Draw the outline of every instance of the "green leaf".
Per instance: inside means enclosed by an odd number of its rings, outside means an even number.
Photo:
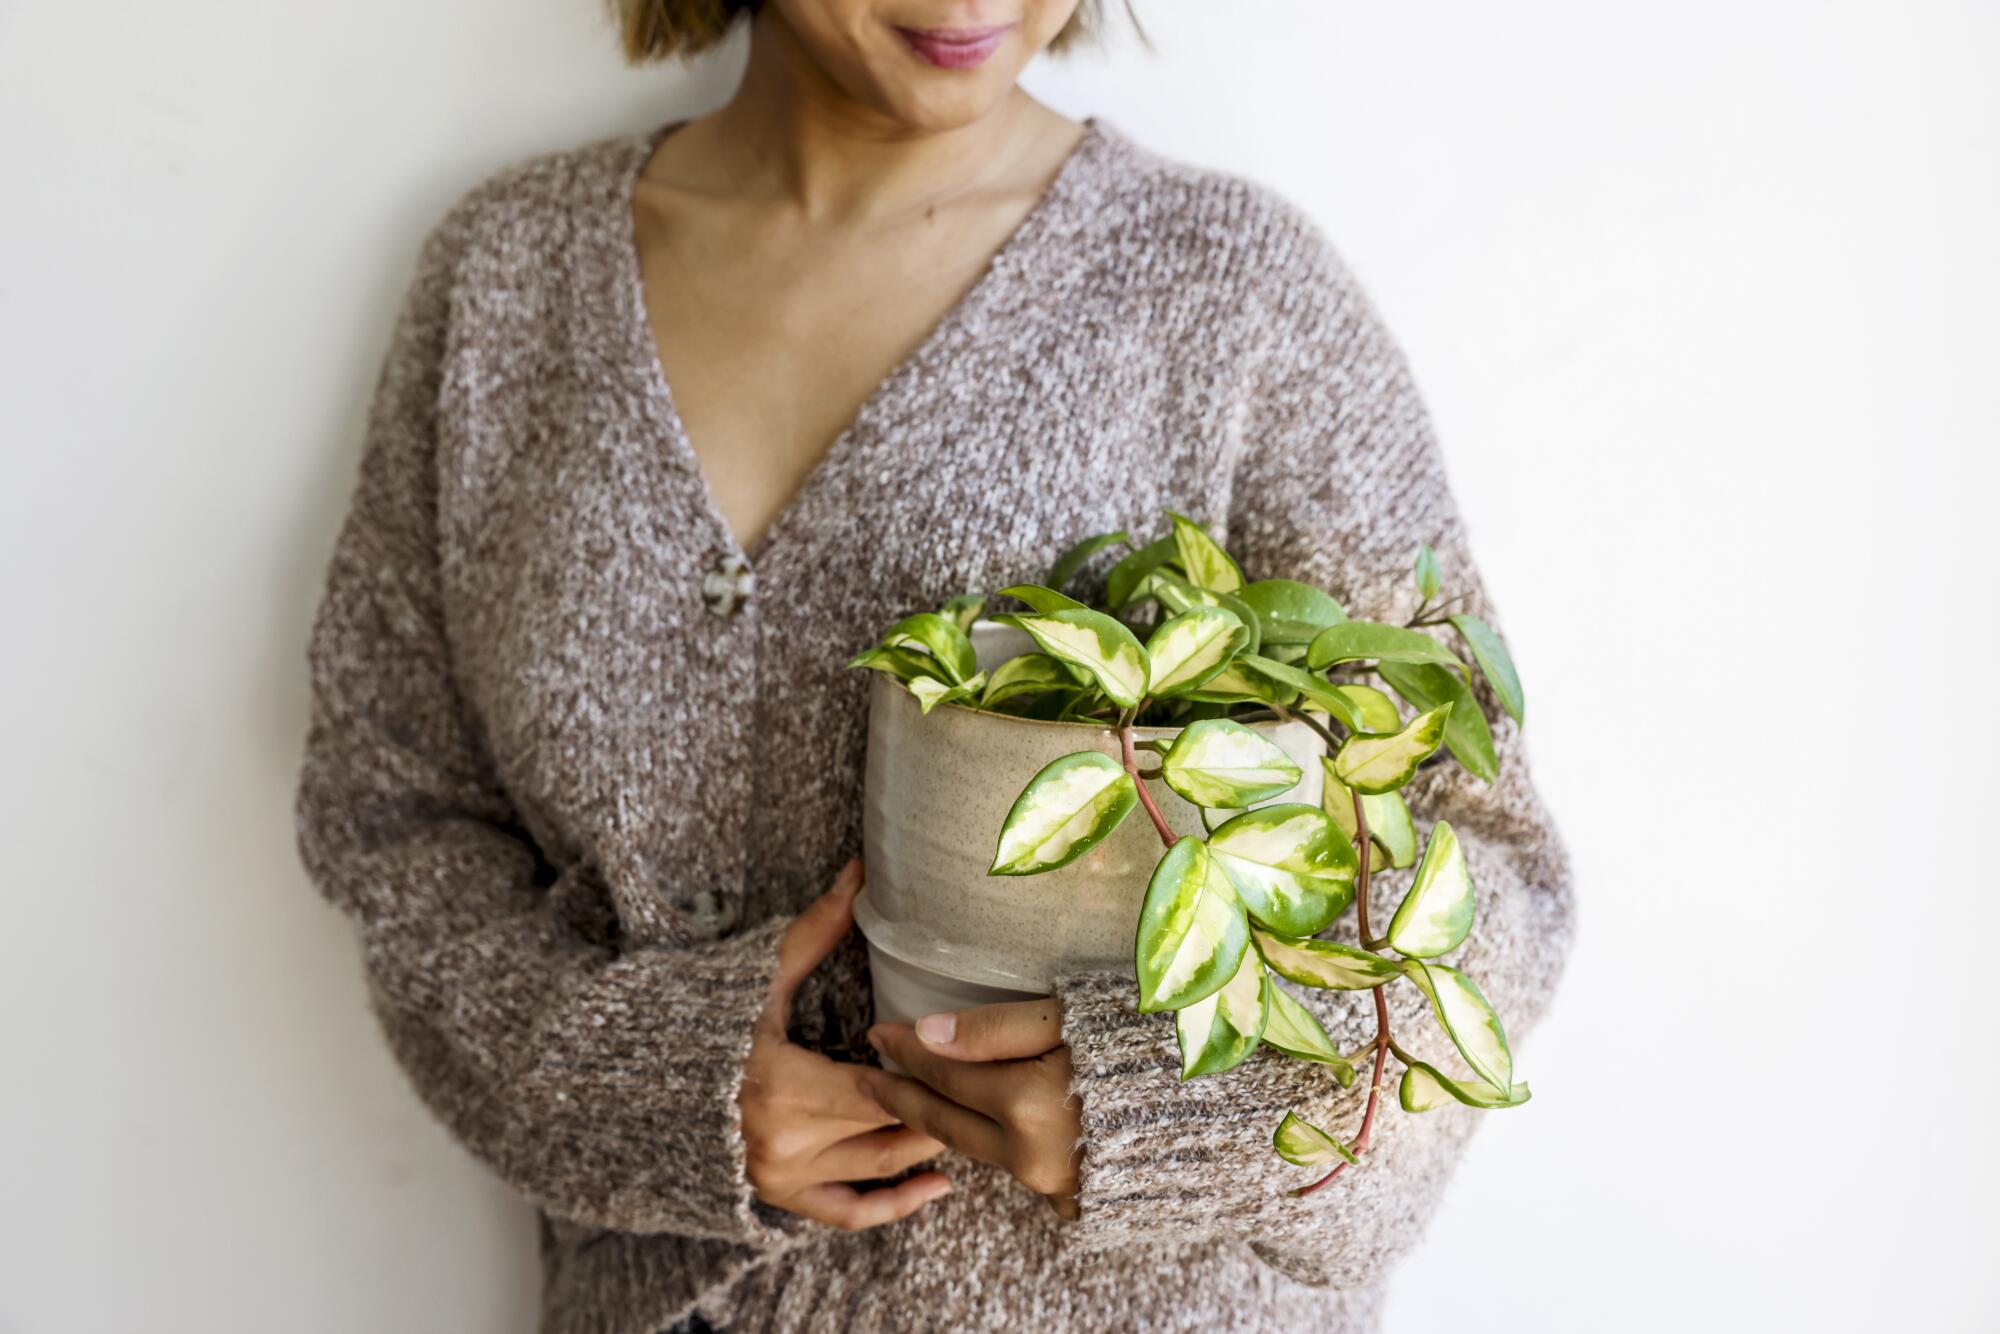
[[[1466,1084],[1448,1077],[1426,1063],[1414,1062],[1406,1068],[1399,1087],[1399,1103],[1405,1111],[1426,1112],[1450,1098],[1469,1106],[1484,1109],[1503,1109],[1521,1105],[1530,1100],[1530,1088],[1525,1082],[1515,1084],[1504,1094],[1480,1084]]]
[[[1214,993],[1233,977],[1249,944],[1249,929],[1244,909],[1224,874],[1214,864],[1204,839],[1183,836],[1165,853],[1150,879],[1138,926],[1134,951],[1141,1013],[1183,1008]]]
[[[1416,662],[1437,664],[1465,670],[1464,665],[1440,642],[1421,631],[1366,621],[1348,621],[1325,630],[1315,637],[1309,648],[1308,663],[1315,671],[1346,661],[1368,660],[1382,662]]]
[[[1524,722],[1524,699],[1521,683],[1510,654],[1501,638],[1480,618],[1467,614],[1457,614],[1448,618],[1464,638],[1479,668],[1491,685],[1502,707],[1519,723]]]
[[[1235,594],[1254,612],[1260,623],[1262,640],[1271,644],[1309,644],[1321,631],[1346,621],[1346,613],[1339,602],[1318,588],[1289,579],[1266,579],[1246,584]]]
[[[1077,690],[1077,683],[1065,668],[1053,658],[1041,653],[1028,653],[1011,658],[1000,664],[991,671],[980,702],[982,708],[989,708],[1016,696],[1052,691]]]
[[[1420,596],[1425,603],[1436,597],[1441,585],[1440,571],[1435,553],[1427,543],[1420,545],[1415,564],[1415,574]]]
[[[1181,613],[1196,607],[1221,608],[1223,595],[1203,588],[1177,574],[1169,568],[1164,567],[1155,571],[1147,578],[1147,590],[1171,613]]]
[[[985,673],[977,673],[966,681],[950,685],[929,676],[915,677],[904,684],[918,700],[921,714],[928,715],[938,704],[967,701],[977,701],[986,683]]]
[[[1265,677],[1289,689],[1334,717],[1351,730],[1361,731],[1361,718],[1351,701],[1331,683],[1313,673],[1252,653],[1239,654],[1238,662],[1250,673]]]
[[[1244,644],[1248,633],[1243,622],[1230,612],[1215,608],[1197,607],[1165,620],[1153,632],[1145,645],[1150,668],[1150,693],[1157,697],[1170,697],[1198,687],[1220,672]]]
[[[1283,793],[1297,784],[1302,773],[1288,753],[1262,733],[1228,719],[1206,719],[1189,725],[1176,734],[1162,758],[1162,779],[1177,793],[1194,805],[1221,808],[1241,808]]]
[[[1146,653],[1130,630],[1112,617],[1085,608],[1068,608],[1044,614],[1002,615],[992,619],[1026,630],[1051,657],[1073,664],[1089,673],[1108,697],[1122,708],[1136,707],[1147,692],[1149,669]]]
[[[1161,565],[1177,555],[1178,548],[1175,538],[1170,534],[1135,550],[1117,562],[1107,574],[1106,603],[1111,610],[1119,610],[1134,598],[1141,583]]]
[[[1246,949],[1235,973],[1224,986],[1205,998],[1176,1012],[1176,1034],[1182,1059],[1181,1078],[1185,1080],[1234,1068],[1253,1052],[1265,1030],[1273,988],[1257,953]]]
[[[934,677],[943,669],[926,653],[920,653],[904,648],[891,648],[878,645],[859,654],[847,662],[846,667],[850,669],[861,668],[881,671],[906,682],[916,677]]]
[[[1361,725],[1353,730],[1377,734],[1390,734],[1402,729],[1403,720],[1400,710],[1390,697],[1374,687],[1360,684],[1342,684],[1335,689],[1347,701],[1359,719]]]
[[[1402,966],[1431,1002],[1436,1018],[1473,1071],[1492,1088],[1503,1095],[1511,1094],[1512,1059],[1501,1023],[1489,1003],[1470,978],[1448,966],[1409,958]]]
[[[1412,865],[1417,859],[1417,837],[1407,805],[1399,792],[1362,796],[1361,801],[1370,839],[1380,855],[1371,857],[1371,870],[1400,869]],[[1329,757],[1320,758],[1322,770],[1322,806],[1352,841],[1358,832],[1353,809],[1352,791],[1340,780]]]
[[[1355,1065],[1340,1053],[1318,1019],[1303,1004],[1274,982],[1269,982],[1270,1006],[1262,1038],[1264,1044],[1293,1058],[1329,1065],[1342,1087],[1351,1087],[1356,1076]]]
[[[1441,820],[1435,824],[1411,886],[1391,921],[1387,938],[1392,948],[1409,957],[1433,958],[1462,944],[1473,923],[1476,905],[1474,888],[1458,837],[1448,822]]]
[[[1279,936],[1308,937],[1325,928],[1353,902],[1357,857],[1351,842],[1319,807],[1302,803],[1283,803],[1247,811],[1226,821],[1207,838],[1211,857],[1222,869],[1253,921]]]
[[[989,875],[1032,875],[1066,865],[1089,851],[1111,833],[1138,802],[1135,780],[1118,762],[1095,750],[1066,755],[1045,766],[1032,778],[1012,806],[1004,822]]]
[[[1273,1136],[1273,1147],[1277,1154],[1287,1162],[1300,1166],[1321,1166],[1337,1161],[1353,1164],[1359,1161],[1349,1149],[1317,1127],[1288,1111]]]
[[[1233,593],[1215,594],[1223,610],[1233,613],[1244,624],[1246,637],[1241,651],[1255,653],[1261,650],[1262,632],[1258,616],[1240,597]]]
[[[1409,781],[1422,761],[1435,752],[1441,743],[1452,706],[1447,704],[1414,717],[1401,731],[1385,736],[1356,734],[1345,741],[1334,759],[1335,773],[1346,785],[1368,795],[1392,791]]]
[[[1396,962],[1357,947],[1322,939],[1285,939],[1257,930],[1254,934],[1256,948],[1273,971],[1294,982],[1318,989],[1345,990],[1368,990],[1391,980],[1402,970]]]
[[[968,635],[986,605],[984,595],[968,593],[951,599],[938,610],[938,614],[957,625],[962,632]]]
[[[1213,540],[1201,525],[1173,511],[1165,511],[1173,525],[1179,563],[1187,578],[1199,587],[1218,593],[1234,592],[1243,586],[1244,581],[1239,567],[1223,548]]]
[[[1448,705],[1451,709],[1444,736],[1445,745],[1467,770],[1490,784],[1497,777],[1498,763],[1491,731],[1475,697],[1460,676],[1444,668],[1426,664],[1384,664],[1377,669],[1383,680],[1415,707],[1426,710]]]
[[[953,621],[937,613],[921,612],[904,618],[893,626],[882,642],[884,647],[913,647],[927,652],[943,670],[945,680],[952,684],[963,683],[977,671],[976,656],[967,634]]]
[[[1088,560],[1100,551],[1115,544],[1130,544],[1131,538],[1122,530],[1087,537],[1064,552],[1050,569],[1046,582],[1048,587],[1058,591],[1064,588]]]
[[[1018,584],[1002,590],[999,595],[1014,598],[1027,604],[1037,612],[1047,613],[1065,609],[1084,608],[1084,604],[1051,588],[1030,584]]]
[[[1214,703],[1238,703],[1251,702],[1289,706],[1297,701],[1298,692],[1262,673],[1244,668],[1240,654],[1238,659],[1198,688],[1184,692],[1180,697],[1192,701]]]

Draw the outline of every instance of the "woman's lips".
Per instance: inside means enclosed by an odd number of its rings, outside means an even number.
[[[934,66],[945,69],[971,69],[983,63],[994,53],[1012,25],[1001,25],[981,28],[940,28],[918,29],[897,27],[897,31],[914,52]]]

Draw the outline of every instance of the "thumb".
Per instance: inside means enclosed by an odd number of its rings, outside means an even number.
[[[841,942],[853,927],[852,901],[865,880],[864,866],[858,857],[848,860],[830,888],[804,909],[786,931],[779,944],[778,959],[761,1022],[767,1028],[783,1033],[797,988]]]

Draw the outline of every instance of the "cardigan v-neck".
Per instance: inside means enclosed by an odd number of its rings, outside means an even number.
[[[376,1015],[411,1084],[462,1145],[540,1211],[546,1334],[653,1334],[695,1309],[724,1329],[839,1331],[1368,1328],[1390,1263],[1414,1244],[1475,1121],[1459,1108],[1381,1118],[1366,1167],[1303,1203],[1284,1194],[1300,1175],[1269,1153],[1271,1128],[1295,1105],[1325,1125],[1354,1125],[1362,1099],[1299,1063],[1257,1056],[1226,1076],[1180,1083],[1171,1020],[1136,1014],[1130,977],[1090,973],[1056,980],[1082,1121],[1080,1219],[1066,1224],[1002,1170],[947,1155],[954,1191],[893,1227],[845,1234],[760,1205],[746,1180],[735,1096],[784,928],[861,846],[867,681],[841,664],[904,613],[1038,577],[1079,536],[1122,528],[1144,540],[1168,507],[1208,524],[1254,578],[1296,578],[1330,590],[1355,615],[1400,622],[1414,603],[1409,555],[1428,540],[1456,591],[1496,626],[1427,416],[1397,344],[1317,226],[1264,186],[1153,153],[1102,120],[990,271],[871,399],[766,543],[753,589],[713,602],[703,590],[736,546],[668,413],[630,248],[629,186],[654,132],[622,135],[516,163],[465,194],[427,236],[369,411],[353,499],[334,545],[308,648],[313,703],[297,794],[298,847],[315,886],[356,924]],[[1521,1039],[1542,1014],[1568,947],[1570,891],[1564,847],[1530,781],[1517,727],[1480,683],[1502,776],[1488,787],[1451,765],[1428,766],[1407,791],[1418,818],[1451,820],[1478,888],[1478,928],[1457,956]],[[794,1038],[840,1059],[865,1059],[870,1000],[863,952],[852,938],[800,993]],[[1374,1032],[1365,995],[1309,991],[1298,995],[1347,1051]],[[1391,1001],[1398,1033],[1425,1030],[1408,988]]]
[[[881,377],[754,540],[743,544],[724,514],[683,419],[660,358],[647,304],[631,202],[641,172],[662,141],[687,121],[680,118],[631,136],[631,150],[620,163],[613,200],[625,225],[609,224],[603,233],[618,252],[608,260],[614,271],[628,271],[632,302],[628,323],[633,333],[634,373],[648,386],[647,400],[655,415],[662,440],[699,494],[699,510],[718,544],[743,567],[755,572],[772,546],[782,543],[797,511],[810,505],[825,476],[843,467],[856,439],[907,385],[935,372],[935,350],[950,341],[956,327],[975,318],[988,289],[1005,282],[1010,269],[1044,261],[1037,249],[1045,218],[1063,208],[1071,182],[1086,172],[1102,137],[1098,120],[1086,116],[1081,133],[1063,157],[1033,203],[987,259],[968,288],[952,301],[906,354]]]

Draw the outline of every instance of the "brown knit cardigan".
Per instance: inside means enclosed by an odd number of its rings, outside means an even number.
[[[1357,616],[1402,620],[1414,598],[1408,558],[1422,539],[1495,625],[1427,417],[1400,350],[1317,226],[1266,187],[1156,154],[1098,117],[978,282],[876,390],[752,551],[737,549],[677,418],[644,314],[629,207],[636,172],[670,124],[520,161],[467,192],[430,231],[375,390],[354,493],[329,564],[308,650],[313,704],[296,803],[299,848],[313,882],[355,925],[377,1018],[417,1093],[463,1145],[540,1211],[546,1332],[650,1334],[690,1313],[741,1330],[1363,1329],[1373,1325],[1385,1273],[1417,1240],[1481,1112],[1385,1113],[1365,1165],[1304,1203],[1282,1193],[1304,1175],[1270,1154],[1269,1133],[1287,1108],[1351,1128],[1363,1090],[1340,1092],[1319,1068],[1262,1053],[1226,1076],[1179,1084],[1170,1017],[1137,1015],[1129,978],[1082,974],[1058,984],[1084,1126],[1080,1221],[1066,1222],[1004,1173],[948,1154],[956,1191],[900,1224],[852,1235],[767,1208],[746,1185],[735,1090],[782,930],[860,846],[866,680],[841,665],[901,613],[1038,576],[1075,537],[1120,527],[1146,532],[1165,507],[1206,522],[1254,577],[1294,577],[1331,589]],[[1432,764],[1408,792],[1420,820],[1451,820],[1479,885],[1479,923],[1459,955],[1520,1039],[1544,1012],[1571,937],[1569,865],[1509,719],[1498,720],[1499,782]],[[862,952],[853,940],[810,983],[793,1018],[798,1040],[860,1060],[871,1007]],[[1365,994],[1306,996],[1344,1050],[1373,1035]],[[704,597],[733,557],[755,571],[746,597]],[[1423,1028],[1414,988],[1396,988],[1399,1029]]]

